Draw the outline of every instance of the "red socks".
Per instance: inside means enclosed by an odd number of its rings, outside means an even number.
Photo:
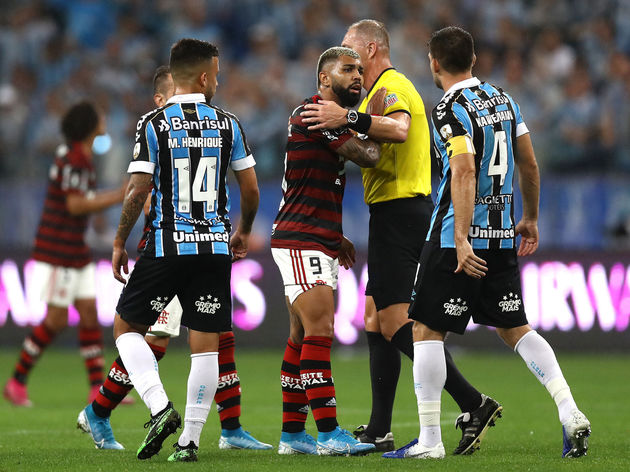
[[[336,417],[336,402],[334,385],[331,373],[330,355],[332,342],[330,338],[318,336],[309,336],[304,338],[300,361],[300,372],[303,385],[319,432],[328,432],[334,430],[338,425]]]
[[[218,358],[219,368],[219,378],[216,393],[214,398],[220,418],[222,429],[234,430],[240,427],[241,403],[241,393],[240,380],[236,368],[234,355],[235,347],[235,341],[233,332],[228,332],[221,335],[219,339],[219,354]]]
[[[302,349],[302,345],[293,343],[289,338],[284,355],[281,370],[282,400],[283,400],[282,427],[282,432],[295,433],[304,431],[309,407],[305,390],[303,386],[300,374],[300,358]]]
[[[90,329],[79,327],[78,334],[79,339],[80,353],[84,360],[87,373],[88,373],[89,382],[91,386],[100,385],[103,383],[103,370],[104,366],[103,345],[103,337],[101,327]]]
[[[19,383],[26,384],[28,375],[44,349],[51,343],[55,336],[53,332],[49,331],[43,323],[33,329],[33,330],[24,340],[19,359],[15,366],[14,377]]]

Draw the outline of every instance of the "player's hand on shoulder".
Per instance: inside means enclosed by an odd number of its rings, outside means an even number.
[[[369,101],[366,109],[366,113],[373,115],[383,115],[385,108],[385,97],[388,90],[384,87],[380,87],[374,94]]]
[[[521,235],[521,240],[517,254],[519,256],[525,256],[533,254],[537,250],[539,241],[539,236],[537,222],[538,221],[522,219],[516,226],[515,231],[516,235]]]
[[[459,273],[463,271],[469,276],[475,278],[481,278],[485,276],[488,269],[486,261],[475,255],[471,245],[467,240],[456,246],[458,266],[454,272]]]
[[[232,253],[232,262],[242,259],[246,257],[248,250],[249,235],[241,233],[238,229],[233,233],[230,239],[230,249]]]
[[[355,248],[352,242],[344,236],[342,239],[339,251],[338,257],[338,261],[341,266],[348,270],[353,266],[356,260],[356,253]]]
[[[333,101],[325,100],[321,100],[317,103],[309,103],[304,106],[304,110],[301,114],[304,123],[308,125],[308,129],[312,131],[320,129],[335,129],[347,124],[347,110]]]

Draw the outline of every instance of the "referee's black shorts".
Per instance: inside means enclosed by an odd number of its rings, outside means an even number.
[[[429,228],[433,207],[433,203],[430,196],[419,196],[411,198],[397,199],[369,205],[370,214],[368,252],[368,281],[365,294],[373,297],[377,310],[381,310],[393,304],[403,303],[409,304],[421,251]]]
[[[202,254],[153,258],[145,256],[139,258],[121,294],[116,310],[123,320],[147,326],[153,325],[166,305],[177,295],[183,310],[181,324],[193,330],[204,332],[219,332],[231,330],[231,259],[230,255],[214,254]]]

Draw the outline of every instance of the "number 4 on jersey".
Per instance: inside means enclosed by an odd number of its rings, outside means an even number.
[[[503,186],[508,169],[508,153],[506,132],[503,130],[494,132],[494,146],[492,156],[488,168],[488,176],[500,176],[500,185]]]
[[[174,159],[174,166],[177,171],[177,178],[178,212],[186,213],[190,213],[191,189],[192,191],[192,201],[199,202],[206,202],[205,211],[210,212],[214,211],[217,197],[216,183],[217,157],[211,156],[200,158],[193,182],[191,188],[190,181],[190,162],[189,158],[178,158]]]

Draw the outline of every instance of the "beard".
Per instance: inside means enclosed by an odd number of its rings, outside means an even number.
[[[440,79],[437,74],[431,74],[433,75],[433,79],[434,83],[439,89],[443,90],[443,87]]]
[[[203,93],[206,99],[206,103],[210,103],[216,91],[217,90],[213,90],[211,87],[207,87],[205,91]]]
[[[359,102],[361,94],[352,92],[350,88],[353,84],[347,88],[343,88],[339,83],[333,83],[332,89],[339,99],[342,107],[346,108],[350,108],[355,106]]]

